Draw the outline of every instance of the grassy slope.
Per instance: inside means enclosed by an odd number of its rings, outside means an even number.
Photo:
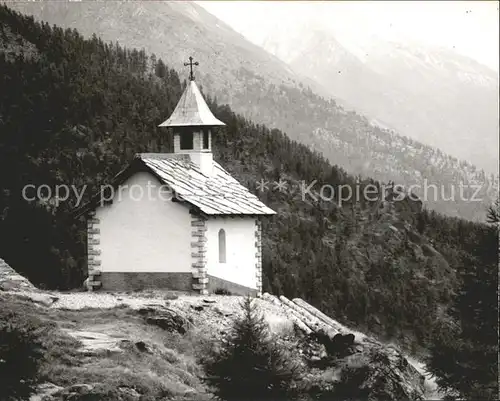
[[[125,401],[142,400],[209,400],[212,396],[202,380],[204,374],[201,362],[211,348],[219,346],[231,329],[233,321],[242,315],[241,297],[227,296],[212,296],[209,300],[197,296],[165,297],[162,292],[131,294],[57,293],[60,298],[51,308],[38,306],[13,294],[0,293],[0,301],[6,309],[23,315],[27,322],[44,328],[45,360],[40,373],[41,382],[54,384],[60,390],[52,394],[51,401],[71,400],[75,401],[94,400]],[[298,383],[304,400],[319,391],[318,395],[333,396],[333,389],[354,394],[366,392],[377,399],[383,394],[393,399],[402,391],[406,394],[423,394],[423,377],[407,363],[402,355],[388,346],[366,337],[362,333],[354,332],[358,340],[355,352],[328,358],[323,347],[310,339],[296,334],[291,321],[280,307],[262,299],[256,299],[257,307],[264,316],[277,342],[303,369],[303,375]],[[158,317],[162,304],[190,322],[185,333],[169,332],[147,322],[141,308],[156,304],[154,316]],[[124,305],[112,307],[110,302],[124,301]],[[353,375],[355,371],[359,374],[356,380]]]
[[[41,373],[43,380],[65,387],[81,383],[92,384],[96,387],[92,392],[102,400],[116,400],[118,396],[126,391],[121,389],[131,389],[145,396],[144,400],[157,400],[164,397],[168,399],[192,399],[193,393],[197,394],[197,399],[210,398],[205,395],[206,389],[200,380],[200,367],[195,361],[205,338],[198,331],[182,336],[176,333],[169,333],[156,327],[144,324],[137,312],[127,307],[118,307],[110,309],[88,309],[76,311],[44,308],[36,306],[28,301],[23,301],[15,297],[0,294],[2,306],[24,314],[27,319],[54,327],[44,341],[47,347],[46,360]],[[110,352],[105,350],[94,352],[82,352],[80,341],[67,334],[66,330],[77,331],[92,331],[106,334],[119,340],[125,338],[135,341],[144,341],[154,352],[140,352],[133,343],[124,343],[122,352]]]

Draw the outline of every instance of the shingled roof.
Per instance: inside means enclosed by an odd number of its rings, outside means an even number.
[[[158,178],[162,184],[166,185],[173,191],[175,200],[180,200],[189,204],[198,211],[210,216],[251,215],[273,215],[277,213],[269,208],[247,189],[242,185],[217,163],[213,161],[213,173],[209,176],[204,175],[196,164],[190,160],[189,155],[175,154],[162,154],[144,153],[135,155],[135,160],[124,170],[117,175],[114,180],[114,185],[119,186],[137,171],[144,170],[148,171]],[[92,201],[81,209],[76,215],[79,216],[96,207],[100,200],[99,194],[94,197]]]
[[[189,83],[183,93],[174,111],[170,117],[158,126],[163,127],[210,126],[224,126],[225,124],[219,120],[212,114],[194,80],[188,82]]]

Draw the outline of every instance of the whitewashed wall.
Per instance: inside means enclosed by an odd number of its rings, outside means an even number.
[[[158,194],[160,184],[154,176],[145,172],[141,172],[134,175],[122,185],[124,189],[120,200],[116,193],[112,205],[97,208],[96,216],[100,221],[99,226],[100,230],[101,270],[105,272],[191,272],[191,219],[187,208],[174,202],[162,200]],[[131,186],[142,186],[144,195],[140,201],[136,201],[140,194],[138,188],[132,189]],[[147,186],[150,181],[152,198],[149,199]]]
[[[256,253],[255,240],[256,222],[254,218],[218,218],[210,218],[207,222],[207,266],[208,274],[249,288],[256,289]],[[219,254],[218,235],[220,229],[224,229],[226,234],[226,263],[219,263]]]

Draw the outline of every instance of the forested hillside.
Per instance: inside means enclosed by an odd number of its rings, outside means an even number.
[[[455,338],[469,345],[476,326],[486,342],[484,354],[489,358],[497,348],[491,337],[497,324],[488,311],[478,322],[476,311],[496,299],[498,234],[487,225],[442,216],[422,208],[421,202],[409,199],[395,200],[392,192],[379,192],[377,200],[339,203],[338,189],[331,201],[315,200],[314,196],[300,197],[300,191],[256,190],[256,181],[286,180],[290,189],[317,180],[314,190],[327,183],[337,189],[340,185],[363,188],[374,180],[356,178],[303,145],[291,140],[281,131],[257,125],[234,113],[229,106],[216,104],[212,99],[209,103],[216,116],[228,125],[215,134],[215,159],[279,213],[263,225],[264,290],[290,297],[301,296],[343,322],[354,324],[387,339],[394,339],[415,350],[431,347],[437,330],[445,336],[453,327]],[[67,200],[26,201],[22,197],[24,185],[73,185],[80,189],[87,185],[84,201],[102,184],[107,182],[139,152],[165,152],[170,150],[171,140],[169,133],[156,127],[172,112],[185,84],[173,69],[143,52],[105,43],[97,37],[85,41],[75,30],[65,30],[34,21],[0,6],[0,167],[0,255],[12,266],[35,282],[51,287],[67,288],[80,285],[85,277],[85,223],[72,217],[77,198],[72,196]],[[447,313],[446,309],[459,293],[477,291],[472,306],[461,303],[464,313]],[[490,370],[480,376],[488,382],[490,395],[494,393],[495,373]],[[456,328],[461,325],[468,327],[463,332]],[[464,280],[473,276],[482,280]]]
[[[385,182],[392,180],[408,186],[416,184],[415,192],[423,197],[425,185],[437,185],[438,192],[430,188],[425,200],[427,205],[436,211],[473,220],[484,221],[484,210],[498,193],[498,178],[466,162],[450,156],[437,149],[403,136],[408,133],[402,131],[397,133],[372,124],[370,120],[352,111],[346,111],[333,100],[328,100],[332,92],[325,91],[325,87],[294,73],[285,63],[251,43],[224,23],[193,2],[17,2],[10,5],[17,10],[65,28],[75,28],[88,38],[95,34],[106,41],[145,50],[167,60],[173,68],[180,68],[189,55],[202,63],[195,76],[207,91],[221,102],[230,104],[233,110],[254,122],[286,131],[287,135],[319,152],[331,162],[353,173]],[[430,107],[438,117],[440,113],[427,104],[420,110],[414,110],[411,102],[403,102],[414,123],[417,115],[430,124],[424,112]],[[353,82],[350,88],[362,101],[368,94]],[[476,185],[482,189],[475,197],[478,201],[468,201],[473,197]],[[328,60],[324,60],[325,67],[329,72],[335,69]],[[460,125],[457,121],[443,123],[444,127]],[[433,126],[432,135],[440,135],[439,128]],[[458,194],[461,183],[465,188],[463,197]],[[398,115],[396,104],[389,112]],[[484,135],[474,132],[473,136]]]

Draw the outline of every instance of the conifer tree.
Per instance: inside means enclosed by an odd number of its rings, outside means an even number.
[[[293,383],[299,376],[298,366],[273,340],[265,321],[250,298],[246,298],[242,304],[243,312],[243,317],[235,322],[232,332],[228,340],[222,343],[220,348],[212,351],[211,355],[203,362],[206,374],[206,382],[214,388],[214,393],[219,399],[227,401],[236,400],[283,400],[292,398]]]
[[[483,399],[494,400],[498,399],[498,270],[495,264],[480,265],[477,259],[468,257],[463,262],[463,266],[461,270],[461,286],[448,313],[453,320],[435,330],[435,338],[430,349],[431,353],[427,365],[431,373],[436,376],[436,381],[441,388],[451,394],[467,399]]]

